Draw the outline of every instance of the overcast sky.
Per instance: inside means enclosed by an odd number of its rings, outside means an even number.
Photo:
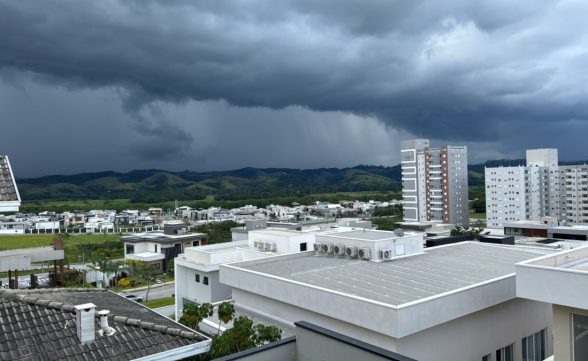
[[[0,0],[0,154],[9,154],[17,177],[110,170],[122,171],[151,168],[171,170],[223,170],[249,166],[306,168],[351,166],[359,164],[394,165],[399,162],[399,139],[420,136],[430,138],[434,144],[468,144],[470,164],[496,158],[522,158],[526,147],[558,147],[561,160],[588,159],[586,140],[588,133],[588,32],[586,27],[587,1],[439,0],[294,0],[290,1],[56,0],[22,1]]]

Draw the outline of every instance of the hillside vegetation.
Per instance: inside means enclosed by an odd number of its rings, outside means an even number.
[[[172,208],[174,199],[196,207],[222,206],[235,207],[245,204],[264,205],[273,203],[288,204],[295,202],[305,204],[319,200],[336,201],[340,199],[381,200],[400,199],[401,183],[400,165],[391,167],[362,165],[351,168],[290,169],[282,168],[269,168],[265,169],[247,168],[229,171],[209,172],[170,172],[159,170],[137,170],[125,173],[109,172],[87,173],[72,175],[57,175],[16,180],[23,200],[23,211],[37,211],[50,204],[53,210],[105,208],[118,210],[130,207],[141,208],[156,205]],[[484,204],[484,167],[524,165],[526,161],[520,160],[495,160],[468,166],[470,198],[477,199],[478,208],[482,209]],[[563,164],[578,164],[586,161],[573,162],[559,162]]]
[[[227,201],[284,197],[303,197],[307,195],[343,192],[395,192],[401,189],[399,167],[356,166],[358,167],[341,169],[331,168],[301,170],[272,168],[268,169],[245,168],[232,171],[199,173],[187,171],[179,172],[169,172],[158,170],[143,170],[124,173],[108,172],[50,176],[17,180],[22,199],[26,202],[54,200],[73,201],[91,199],[109,200],[126,199],[131,203],[140,203],[151,204],[173,200],[204,200]]]

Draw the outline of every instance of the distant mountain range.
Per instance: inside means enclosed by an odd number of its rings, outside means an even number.
[[[190,171],[174,172],[159,170],[137,170],[125,173],[111,172],[86,173],[71,175],[57,175],[16,179],[23,201],[46,200],[118,199],[124,198],[140,202],[156,202],[174,200],[195,200],[213,196],[218,200],[231,200],[278,197],[325,193],[373,191],[401,191],[401,174],[400,165],[389,167],[360,165],[352,168],[289,169],[285,168],[246,168],[229,171],[207,172],[194,172]],[[484,186],[484,167],[519,165],[525,164],[524,160],[495,160],[469,166],[469,186]],[[560,162],[564,164],[577,164],[586,162]]]

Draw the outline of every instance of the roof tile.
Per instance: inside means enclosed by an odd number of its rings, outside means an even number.
[[[0,290],[0,360],[10,359],[29,360],[82,360],[91,361],[126,360],[177,348],[205,340],[202,336],[192,332],[151,311],[137,310],[138,304],[106,291],[68,290],[55,290],[8,291]],[[120,313],[116,315],[112,313],[109,318],[114,322],[110,325],[118,331],[112,336],[97,336],[95,341],[81,344],[77,336],[73,305],[88,302],[101,303],[100,308],[114,309],[122,312],[128,310],[131,315],[141,315],[141,319]],[[99,322],[97,317],[94,329],[99,330]]]

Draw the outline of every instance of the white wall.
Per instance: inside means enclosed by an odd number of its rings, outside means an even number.
[[[126,245],[134,245],[134,253],[151,252],[156,252],[155,249],[156,244],[157,246],[157,253],[161,253],[161,246],[159,243],[151,242],[140,242],[138,243],[125,243],[125,256],[126,254]]]
[[[232,241],[240,241],[247,240],[248,238],[248,233],[246,232],[232,232]]]
[[[388,239],[376,241],[365,240],[341,237],[337,237],[336,232],[335,234],[325,235],[317,235],[316,243],[333,243],[334,245],[341,244],[352,247],[365,248],[369,248],[371,259],[379,259],[379,251],[392,250],[395,256],[400,256],[404,255],[422,253],[423,251],[423,236],[419,234],[417,235],[408,235],[401,237],[396,237],[392,239]],[[404,254],[395,254],[397,245],[404,245]]]
[[[495,361],[496,349],[515,343],[515,361],[522,361],[521,339],[545,328],[549,329],[546,334],[551,335],[553,327],[551,305],[543,303],[520,299],[515,299],[500,304],[414,334],[398,340],[396,352],[421,361],[429,361],[445,360],[460,361],[481,360],[483,355],[492,354]],[[550,336],[547,337],[548,346],[547,355],[553,353],[553,342]]]
[[[277,252],[281,254],[295,253],[300,252],[300,243],[307,243],[307,250],[312,250],[315,242],[315,233],[307,233],[301,232],[298,234],[291,232],[284,232],[284,234],[279,234],[279,230],[275,232],[261,230],[259,231],[249,231],[249,243],[252,248],[255,241],[271,242],[275,242],[277,247]]]
[[[526,219],[525,190],[525,167],[498,167],[494,168],[485,168],[486,214],[487,228],[502,228],[504,223]]]
[[[24,229],[20,228],[22,229],[0,229],[0,234],[24,234]]]
[[[389,350],[395,351],[396,347],[396,340],[380,333],[357,326],[347,322],[299,307],[271,299],[249,292],[237,289],[233,289],[233,298],[236,304],[259,311],[263,314],[267,314],[275,317],[281,320],[286,320],[290,322],[305,321],[328,329]],[[379,322],[374,318],[374,324]],[[353,310],[349,310],[345,312],[353,312]]]
[[[515,361],[522,361],[521,339],[547,327],[551,335],[552,325],[551,305],[520,299],[511,300],[402,338],[397,339],[337,319],[241,290],[234,289],[233,296],[235,302],[276,317],[294,322],[303,320],[357,339],[421,361],[437,361],[441,360],[462,361],[481,360],[482,356],[492,352],[494,356],[497,349],[515,343]],[[553,341],[548,337],[548,355],[553,351]],[[382,316],[373,316],[373,322],[378,323]]]
[[[176,315],[183,306],[183,297],[201,303],[212,303],[222,301],[231,297],[231,288],[219,282],[219,274],[218,270],[207,272],[190,268],[179,264],[175,262],[175,281],[176,293],[175,297],[177,310]],[[195,274],[200,274],[200,282],[195,281]],[[208,285],[203,284],[204,277],[208,277]]]

